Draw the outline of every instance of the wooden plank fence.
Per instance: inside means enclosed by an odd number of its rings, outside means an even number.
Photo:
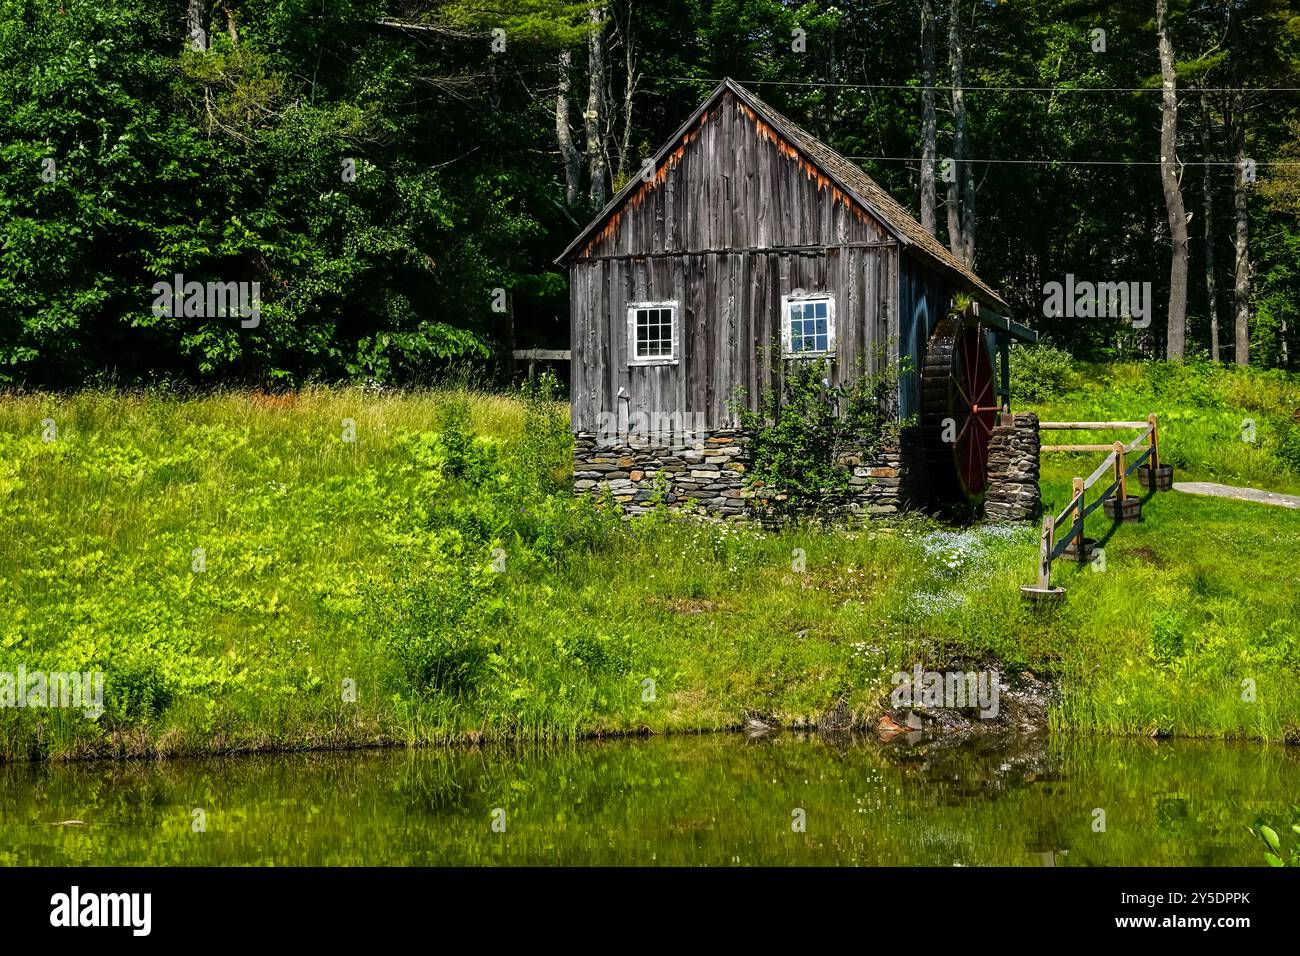
[[[534,380],[537,361],[571,361],[571,350],[539,349],[521,349],[512,351],[512,358],[517,361],[525,359],[528,363],[528,378],[530,382]]]
[[[1146,463],[1154,476],[1159,468],[1159,439],[1158,416],[1153,413],[1143,422],[1040,422],[1039,430],[1115,430],[1138,429],[1138,434],[1127,443],[1117,440],[1109,444],[1040,444],[1040,453],[1054,452],[1067,453],[1108,452],[1106,457],[1087,478],[1075,477],[1072,483],[1073,496],[1061,513],[1043,518],[1036,585],[1022,587],[1022,594],[1033,599],[1060,599],[1065,589],[1051,587],[1051,565],[1074,541],[1077,553],[1084,554],[1084,524],[1086,517],[1110,501],[1115,520],[1133,520],[1140,515],[1140,505],[1135,501],[1130,503],[1128,492],[1128,476]],[[1108,477],[1110,481],[1088,501],[1089,494],[1099,482]],[[1154,489],[1159,485],[1153,479],[1149,486]],[[1060,531],[1068,525],[1068,531],[1062,535]]]

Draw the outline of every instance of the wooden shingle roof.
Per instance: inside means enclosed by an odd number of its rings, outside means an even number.
[[[728,77],[722,81],[679,130],[654,156],[654,165],[658,167],[662,158],[696,125],[707,110],[729,91],[790,145],[833,181],[854,201],[881,223],[896,240],[966,288],[976,298],[998,311],[1008,311],[1005,300],[965,266],[884,189],[859,167],[791,121]],[[556,259],[558,264],[570,261],[596,230],[604,226],[636,189],[645,184],[634,177]]]

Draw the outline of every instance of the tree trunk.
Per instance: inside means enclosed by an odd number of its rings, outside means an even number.
[[[204,25],[204,0],[188,0],[187,4],[185,45],[192,49],[206,49],[208,45]]]
[[[961,31],[961,0],[951,0],[949,32],[950,58],[952,73],[952,101],[954,120],[953,179],[948,188],[949,246],[955,257],[969,268],[974,263],[974,178],[968,162],[967,114],[964,98],[964,62]]]
[[[932,235],[936,235],[936,186],[935,171],[937,127],[935,104],[935,56],[933,0],[921,0],[922,90],[922,134],[920,223]]]
[[[1250,274],[1248,201],[1244,171],[1246,157],[1246,141],[1244,95],[1241,88],[1240,51],[1237,20],[1229,7],[1229,29],[1231,80],[1233,91],[1230,96],[1231,129],[1235,164],[1234,176],[1235,253],[1234,300],[1234,360],[1239,366],[1249,365]]]
[[[1172,361],[1183,361],[1185,348],[1188,263],[1188,240],[1187,219],[1178,177],[1176,149],[1177,131],[1177,100],[1173,50],[1168,30],[1167,13],[1168,0],[1156,0],[1156,27],[1162,79],[1161,151],[1160,172],[1171,236],[1172,254],[1170,273],[1170,287],[1167,318],[1167,358]]]
[[[632,29],[633,4],[628,2],[626,12],[626,19],[623,26],[622,37],[624,48],[625,72],[625,80],[622,125],[622,132],[618,148],[618,179],[620,183],[626,182],[629,172],[627,165],[630,154],[633,125],[633,113],[634,99],[637,83],[635,52]]]
[[[1215,268],[1215,241],[1212,172],[1213,152],[1211,146],[1211,115],[1206,94],[1202,90],[1201,97],[1201,152],[1204,165],[1203,170],[1204,261],[1207,310],[1210,328],[1211,360],[1216,364],[1220,362],[1220,349]]]
[[[570,105],[569,101],[571,82],[572,53],[566,49],[559,54],[559,80],[555,110],[556,134],[565,174],[565,204],[571,207],[577,202],[580,185],[581,163],[581,156],[573,140],[570,118]]]
[[[1238,114],[1234,121],[1234,137],[1238,140],[1235,152],[1237,166],[1234,183],[1235,244],[1234,309],[1234,360],[1239,365],[1249,365],[1250,278],[1249,229],[1248,198],[1241,170],[1246,160],[1245,137],[1242,127],[1245,118]],[[1234,105],[1239,104],[1241,93],[1233,93]]]
[[[590,10],[591,30],[589,35],[588,98],[586,114],[586,148],[588,168],[590,173],[589,196],[594,205],[603,206],[607,197],[607,166],[604,150],[603,131],[604,79],[605,59],[603,35],[604,8],[594,7]]]

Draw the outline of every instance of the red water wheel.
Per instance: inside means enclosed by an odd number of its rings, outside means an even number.
[[[941,321],[929,338],[921,374],[921,423],[931,489],[942,501],[976,507],[982,503],[987,485],[987,466],[992,433],[999,409],[994,385],[993,366],[983,331],[975,318],[967,314],[955,314]]]

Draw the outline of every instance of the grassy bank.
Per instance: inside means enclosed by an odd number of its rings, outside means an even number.
[[[1052,719],[1068,730],[1284,739],[1300,734],[1299,512],[1172,494],[1151,501],[1142,526],[1121,528],[1106,544],[1106,572],[1060,568],[1071,597],[1060,611],[1034,615],[1021,606],[1016,586],[1031,580],[1037,546],[1033,529],[948,529],[918,517],[847,532],[789,530],[776,534],[657,516],[624,523],[567,494],[564,411],[552,403],[450,392],[391,394],[332,388],[273,398],[242,394],[10,396],[0,400],[0,671],[106,671],[106,713],[96,722],[68,710],[0,710],[0,752],[4,757],[114,755],[503,737],[558,738],[600,732],[732,727],[747,711],[809,721],[842,699],[862,718],[875,714],[895,669],[962,659],[1055,673],[1066,696]],[[1085,418],[1162,412],[1167,455],[1186,477],[1251,482],[1275,490],[1296,490],[1298,477],[1285,452],[1286,408],[1300,405],[1295,379],[1215,373],[1215,417],[1175,387],[1119,367],[1124,386],[1094,387],[1096,372],[1039,403],[1044,415]],[[1233,416],[1255,418],[1261,442],[1215,451]],[[1074,463],[1047,464],[1043,491],[1053,507],[1065,502]],[[1255,682],[1256,700],[1241,699],[1245,679]]]

